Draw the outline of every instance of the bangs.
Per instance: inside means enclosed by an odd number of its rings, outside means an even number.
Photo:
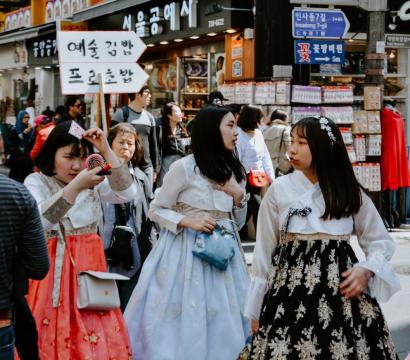
[[[74,157],[86,158],[90,153],[90,148],[82,141],[77,141],[79,142],[72,143],[72,146],[70,151],[70,155]]]
[[[298,123],[297,123],[293,125],[291,131],[291,136],[294,131],[295,131],[298,136],[298,137],[307,139],[307,135],[306,124]]]

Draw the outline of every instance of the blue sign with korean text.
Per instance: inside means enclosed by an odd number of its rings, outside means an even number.
[[[296,38],[320,38],[325,39],[340,38],[344,38],[350,26],[349,22],[343,11],[338,9],[303,8],[294,8],[292,11],[292,35]]]
[[[343,64],[345,60],[345,46],[344,41],[318,40],[295,40],[294,43],[295,60],[295,64]]]

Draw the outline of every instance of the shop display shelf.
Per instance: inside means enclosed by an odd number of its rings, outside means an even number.
[[[210,94],[207,92],[182,92],[182,94],[187,95],[199,95],[206,96]]]
[[[205,58],[184,58],[183,61],[186,62],[208,62],[208,59],[207,58],[203,59]]]
[[[186,108],[182,107],[181,110],[184,111],[198,111],[202,109],[200,108]]]
[[[187,76],[188,79],[193,80],[208,80],[208,77],[206,76]]]

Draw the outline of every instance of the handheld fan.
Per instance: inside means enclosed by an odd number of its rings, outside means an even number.
[[[86,165],[89,170],[90,170],[97,167],[102,167],[101,171],[96,174],[99,175],[110,175],[111,171],[110,170],[112,166],[106,162],[104,158],[99,154],[92,154],[86,158]]]

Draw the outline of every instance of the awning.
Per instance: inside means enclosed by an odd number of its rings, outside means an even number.
[[[14,30],[6,33],[2,35],[0,32],[0,45],[18,41],[22,41],[28,39],[36,37],[45,30],[49,28],[54,28],[55,30],[55,22],[43,25],[37,27],[33,27],[19,30]]]
[[[110,0],[99,4],[80,10],[76,12],[72,15],[72,22],[78,22],[87,21],[91,19],[97,18],[105,15],[114,13],[131,7],[143,4],[149,2],[149,0]]]

